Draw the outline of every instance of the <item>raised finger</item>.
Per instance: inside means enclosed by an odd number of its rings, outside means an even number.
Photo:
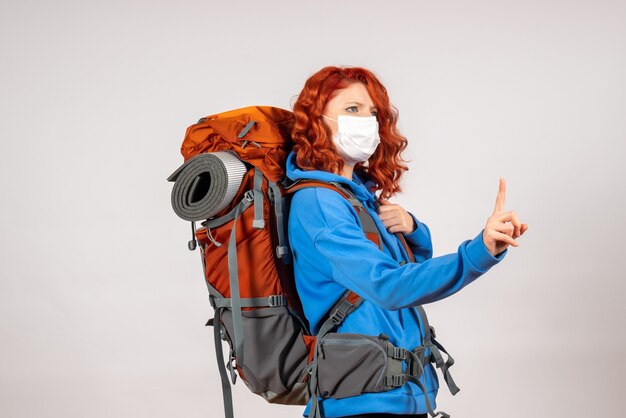
[[[504,210],[505,197],[506,189],[506,184],[504,178],[500,177],[499,182],[499,188],[497,196],[494,210],[494,214],[501,212]]]

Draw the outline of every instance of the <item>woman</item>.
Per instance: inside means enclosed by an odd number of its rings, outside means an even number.
[[[302,178],[338,182],[348,187],[374,218],[384,243],[383,251],[366,237],[361,228],[359,218],[351,203],[334,190],[318,187],[305,188],[296,192],[291,200],[288,233],[294,260],[294,271],[297,289],[313,334],[317,334],[325,315],[348,288],[364,298],[363,303],[342,322],[336,332],[372,335],[386,334],[394,346],[412,349],[420,345],[424,331],[416,306],[436,301],[454,294],[486,272],[505,257],[508,245],[519,246],[515,239],[527,231],[528,225],[521,224],[514,211],[504,212],[505,184],[501,178],[494,212],[488,219],[483,230],[475,237],[460,244],[458,252],[432,258],[432,246],[429,228],[412,214],[388,199],[401,190],[399,184],[402,173],[408,169],[399,155],[407,147],[407,141],[396,129],[398,112],[391,105],[385,88],[371,72],[362,68],[326,67],[309,78],[293,107],[296,119],[292,134],[294,146],[287,160],[287,176],[293,180]],[[388,391],[366,393],[341,399],[325,398],[322,403],[325,417],[397,417],[401,416],[426,417],[427,407],[423,391],[412,381]],[[420,379],[434,410],[439,383],[434,367],[428,362]],[[415,258],[416,263],[401,263],[406,255],[396,232],[403,234]],[[380,207],[376,210],[374,192],[381,190]],[[304,412],[305,417],[313,409],[310,401]]]

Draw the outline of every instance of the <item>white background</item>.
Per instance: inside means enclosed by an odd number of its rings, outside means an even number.
[[[325,65],[365,66],[381,78],[400,113],[399,128],[410,142],[406,157],[412,161],[403,181],[404,191],[393,199],[431,227],[435,257],[456,251],[461,241],[473,238],[483,227],[494,206],[500,175],[507,180],[506,210],[514,210],[530,228],[500,264],[458,294],[426,307],[441,341],[457,360],[451,371],[462,390],[453,398],[443,383],[438,398],[440,408],[456,417],[623,417],[625,363],[623,241],[625,229],[624,147],[626,134],[626,3],[619,1],[356,1],[175,1],[40,1],[2,2],[0,9],[0,195],[0,416],[13,417],[221,417],[222,401],[211,331],[203,325],[212,312],[202,280],[199,254],[186,250],[191,228],[171,210],[169,175],[183,162],[179,150],[187,126],[203,116],[259,103],[289,109],[307,78]],[[234,391],[236,417],[299,417],[304,407],[270,405],[238,382]]]

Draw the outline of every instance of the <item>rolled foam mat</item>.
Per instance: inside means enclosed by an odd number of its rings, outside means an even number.
[[[218,151],[216,152],[199,154],[191,158],[170,175],[167,180],[174,182],[171,197],[172,206],[176,214],[183,219],[189,221],[198,221],[211,218],[230,204],[239,188],[243,178],[248,168],[236,155],[229,151]]]

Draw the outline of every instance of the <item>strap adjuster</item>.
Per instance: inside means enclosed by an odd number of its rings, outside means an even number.
[[[341,310],[339,308],[335,310],[331,316],[332,320],[335,325],[340,323],[344,320],[346,316],[346,312]]]
[[[268,298],[268,303],[270,307],[283,306],[286,304],[285,301],[285,297],[282,295],[270,295]]]
[[[209,295],[209,302],[213,309],[217,309],[215,300],[215,296],[213,295]]]
[[[244,199],[250,202],[252,202],[254,199],[254,191],[252,190],[247,190],[244,194],[242,201]]]
[[[332,320],[333,324],[337,325],[341,323],[349,313],[353,310],[355,305],[351,302],[343,295],[339,303],[333,312],[330,317]]]
[[[397,375],[387,376],[386,379],[386,384],[387,386],[398,387],[403,386],[406,382],[408,377],[404,374],[400,374],[402,375]]]
[[[388,356],[392,358],[397,359],[404,360],[406,357],[406,352],[407,350],[403,348],[394,346],[390,346],[392,347],[388,347]]]
[[[277,246],[276,249],[276,254],[279,259],[288,253],[288,247],[284,245],[282,246]]]

